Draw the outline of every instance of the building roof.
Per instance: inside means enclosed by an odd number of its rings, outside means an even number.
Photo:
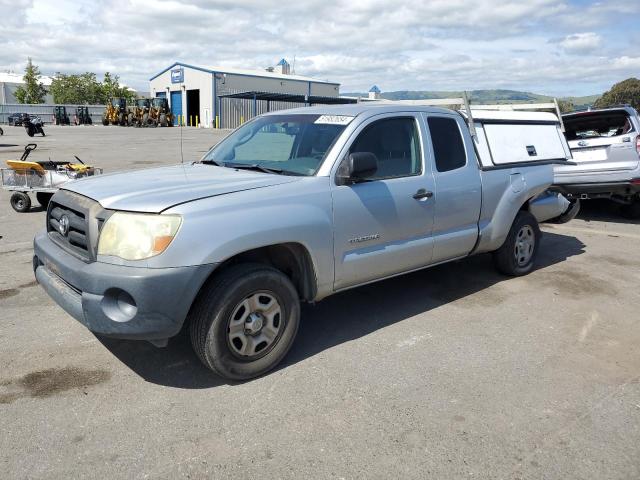
[[[289,65],[289,64],[283,57],[278,63],[277,65]]]
[[[369,90],[369,92],[374,93],[381,93],[381,91],[377,85],[373,85]]]
[[[179,62],[175,62],[175,63],[156,74],[148,80],[151,81],[171,69],[178,66],[197,70],[209,73],[231,74],[236,75],[270,78],[293,81],[299,81],[337,85],[341,85],[336,82],[331,82],[310,77],[298,75],[281,74],[264,70],[259,70],[239,69],[223,67],[201,67]]]
[[[24,74],[22,73],[4,72],[0,72],[0,83],[24,84],[23,78]],[[52,81],[52,77],[46,76],[40,76],[39,81],[45,86],[50,86]]]

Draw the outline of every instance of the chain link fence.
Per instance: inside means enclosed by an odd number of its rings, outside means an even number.
[[[62,106],[66,107],[66,111],[71,123],[73,123],[76,111],[76,107],[80,106],[84,106],[88,107],[89,113],[94,124],[99,124],[105,109],[105,105],[79,105],[67,104],[63,105],[47,104],[0,104],[0,123],[7,124],[9,115],[16,113],[26,113],[30,115],[36,115],[40,117],[44,123],[53,123],[55,106]]]

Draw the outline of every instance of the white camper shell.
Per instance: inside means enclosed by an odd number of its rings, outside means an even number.
[[[563,163],[572,160],[571,151],[564,135],[564,127],[557,102],[530,104],[514,104],[470,105],[466,92],[463,97],[456,98],[398,101],[392,102],[402,104],[447,107],[458,111],[467,120],[475,145],[482,168],[502,167],[524,163]]]

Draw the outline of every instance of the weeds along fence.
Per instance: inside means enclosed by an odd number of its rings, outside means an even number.
[[[50,104],[0,104],[0,123],[7,124],[9,115],[16,113],[26,113],[30,115],[38,115],[44,123],[53,123],[55,106],[62,106],[66,107],[67,114],[72,124],[76,111],[76,107],[80,106],[84,106],[88,107],[93,124],[100,124],[102,116],[105,109],[105,105],[84,105],[66,104],[62,105]]]

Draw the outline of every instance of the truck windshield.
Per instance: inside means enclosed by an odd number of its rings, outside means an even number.
[[[293,115],[270,115],[257,118],[239,128],[212,149],[203,157],[202,161],[230,167],[261,167],[278,173],[302,175],[314,175],[320,166],[330,148],[349,122],[352,117],[302,114]]]

